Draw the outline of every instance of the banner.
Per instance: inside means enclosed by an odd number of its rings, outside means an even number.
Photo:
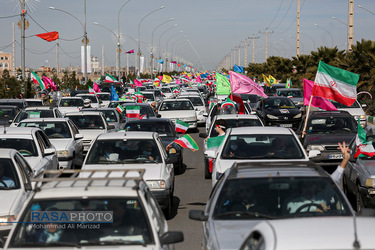
[[[92,69],[91,68],[91,46],[87,46],[87,73],[91,73]],[[85,46],[81,46],[81,72],[83,73],[85,72],[84,51]]]

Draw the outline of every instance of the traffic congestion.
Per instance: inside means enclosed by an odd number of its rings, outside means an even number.
[[[300,97],[306,95],[306,91],[280,83],[274,86],[265,78],[263,83],[256,83],[247,77],[248,85],[237,82],[233,76],[239,72],[216,72],[185,73],[171,76],[172,81],[161,75],[158,81],[150,79],[137,79],[126,83],[112,82],[105,78],[87,89],[75,90],[67,94],[66,90],[47,88],[34,98],[36,104],[28,105],[25,99],[2,99],[0,103],[1,123],[3,127],[0,131],[1,194],[6,202],[2,203],[1,226],[2,244],[5,249],[57,247],[74,248],[109,248],[113,247],[163,249],[306,249],[306,243],[312,249],[358,249],[357,245],[369,249],[375,246],[368,229],[375,219],[371,171],[373,167],[372,126],[352,112],[350,106],[326,99],[332,108],[323,109],[319,106],[304,105]],[[223,86],[230,83],[228,93],[223,95]],[[241,92],[235,89],[236,84],[243,84]],[[313,229],[323,226],[320,231],[312,234]],[[362,107],[355,99],[352,105]],[[227,80],[221,82],[219,75]]]

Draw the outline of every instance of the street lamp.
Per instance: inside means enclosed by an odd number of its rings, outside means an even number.
[[[53,7],[49,7],[49,9],[54,10],[60,11],[65,13],[71,16],[77,20],[81,25],[83,29],[84,33],[84,71],[84,80],[86,86],[87,82],[87,41],[86,22],[86,0],[84,0],[84,23],[81,22],[77,17],[70,13],[66,11]]]
[[[318,27],[319,27],[325,31],[329,34],[331,38],[331,43],[333,49],[333,43],[334,45],[333,38],[333,37],[331,33],[327,30],[321,26],[317,24],[313,24]]]
[[[343,25],[347,26],[347,22],[346,24],[345,22],[341,20],[336,18],[337,17],[332,17],[332,19],[337,21],[343,24]]]
[[[118,60],[118,69],[117,67],[118,80],[120,80],[121,63],[120,62],[121,52],[120,43],[121,39],[120,26],[120,13],[124,6],[132,0],[128,0],[121,6],[118,12],[118,46],[117,44],[118,48],[117,54]]]
[[[358,7],[374,15],[375,15],[375,13],[367,9],[360,5],[357,5],[357,7]]]
[[[143,20],[150,15],[155,12],[164,8],[166,6],[163,6],[159,7],[159,8],[152,11],[142,18],[140,22],[139,21],[138,30],[138,62],[139,60],[138,65],[138,75],[140,75],[140,58],[141,54],[140,43],[140,27]]]
[[[174,35],[170,37],[167,41],[166,46],[166,51],[165,49],[166,55],[166,70],[169,70],[167,69],[168,65],[168,44],[170,40],[183,32],[182,30],[180,31]]]
[[[163,25],[176,19],[174,18],[172,18],[164,22],[159,25],[152,31],[151,48],[150,66],[151,79],[153,79],[154,60],[152,59],[154,58],[153,53],[153,42],[154,34],[155,30],[162,26]]]

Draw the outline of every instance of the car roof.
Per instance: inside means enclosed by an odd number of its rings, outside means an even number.
[[[215,119],[217,120],[222,119],[253,119],[257,120],[259,119],[257,115],[245,114],[222,114],[218,115],[215,115]]]
[[[9,148],[2,148],[0,151],[0,158],[11,158],[11,155],[15,153],[16,151],[17,153],[17,150]]]
[[[72,97],[62,97],[61,100],[64,99],[82,99],[82,100],[84,99],[78,96],[74,96]]]
[[[32,107],[34,106],[30,107],[26,107],[24,110],[24,111],[33,110],[50,110],[57,109],[57,107],[43,106]]]
[[[169,118],[161,118],[151,117],[147,119],[140,119],[130,120],[126,122],[126,124],[130,124],[135,123],[139,124],[140,123],[170,123],[171,121],[171,119]]]
[[[96,111],[109,110],[114,111],[117,109],[115,108],[101,107],[99,108],[88,108],[82,109],[78,112],[85,112],[92,111]]]
[[[28,118],[26,119],[25,119],[21,121],[20,122],[20,123],[35,122],[65,122],[69,120],[69,118]]]
[[[140,103],[130,102],[126,102],[121,104],[123,106],[150,106],[150,104],[146,103]]]
[[[14,105],[0,105],[0,109],[5,108],[9,108],[7,109],[11,108],[16,109],[20,109],[18,106]]]
[[[191,101],[189,99],[183,98],[175,98],[171,99],[164,99],[163,102],[167,102],[182,101]]]
[[[318,116],[317,117],[321,116],[322,117],[327,117],[331,116],[334,117],[338,117],[345,116],[352,117],[352,116],[348,111],[344,110],[338,110],[336,111],[311,111],[310,113],[310,117],[314,116],[314,117]]]
[[[232,135],[249,134],[287,134],[292,135],[292,133],[290,129],[289,128],[279,127],[259,127],[253,126],[255,127],[237,127],[229,129],[231,130],[230,134]]]
[[[102,115],[101,112],[97,111],[92,111],[82,112],[78,111],[80,112],[69,112],[64,115],[67,116],[79,116],[94,115]]]
[[[233,164],[229,171],[230,171],[228,179],[247,178],[276,177],[329,177],[329,174],[322,168],[311,161],[281,162],[237,162]]]
[[[153,139],[156,132],[140,131],[117,131],[119,132],[106,133],[100,134],[97,138],[97,140],[101,140],[118,139]]]
[[[7,137],[5,136],[10,135],[14,136],[15,135],[19,137],[20,138],[22,138],[26,136],[31,136],[37,130],[41,130],[41,129],[34,127],[7,127],[3,129],[0,129],[0,136],[3,137]]]

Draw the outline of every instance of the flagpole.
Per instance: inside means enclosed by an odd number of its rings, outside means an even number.
[[[304,127],[302,133],[302,137],[303,139],[306,133],[306,128],[309,114],[310,110],[313,97],[313,95],[311,95],[308,108],[307,113],[305,118],[305,122]]]

